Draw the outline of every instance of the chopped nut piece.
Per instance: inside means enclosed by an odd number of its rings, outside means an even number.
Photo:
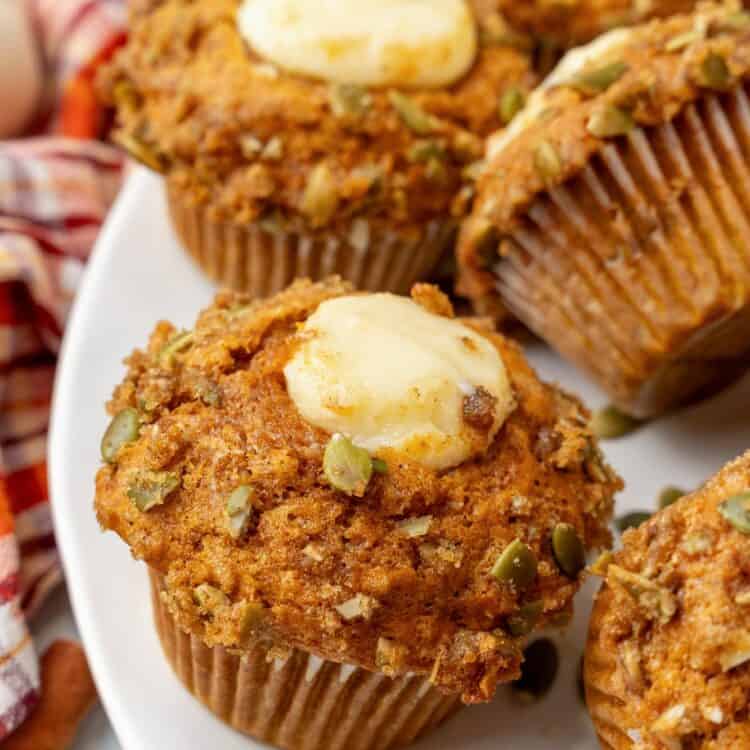
[[[727,672],[750,661],[750,632],[745,631],[737,634],[735,641],[721,652],[720,657],[720,662],[723,672]]]
[[[407,654],[407,647],[385,637],[379,637],[376,647],[376,665],[382,672],[388,676],[396,676],[401,670]]]
[[[137,473],[128,486],[127,493],[139,510],[145,512],[158,505],[162,505],[170,494],[180,486],[181,478],[176,472],[167,472],[145,471]]]
[[[140,417],[138,411],[133,408],[127,408],[122,410],[113,418],[103,436],[100,447],[102,459],[110,464],[114,462],[120,449],[125,445],[136,440],[140,431]]]
[[[239,539],[246,531],[253,513],[252,502],[254,494],[254,490],[251,486],[243,485],[236,488],[230,495],[227,501],[225,510],[227,518],[230,535],[235,539]]]
[[[202,609],[208,612],[211,612],[229,603],[228,597],[219,589],[207,583],[202,583],[194,589],[195,600]]]
[[[323,464],[324,473],[331,486],[347,494],[360,497],[364,495],[373,471],[372,459],[367,451],[354,445],[348,437],[337,433],[330,440],[325,450]]]
[[[244,641],[256,631],[265,618],[267,613],[267,609],[261,602],[243,600],[236,605],[239,613],[239,622],[240,640]]]
[[[398,524],[399,528],[410,538],[414,538],[423,536],[427,534],[432,523],[433,517],[429,515],[422,517],[407,519]]]
[[[327,224],[333,217],[338,207],[339,199],[336,182],[328,165],[324,163],[319,163],[310,174],[300,207],[303,214],[317,227]]]
[[[635,128],[635,122],[631,114],[625,110],[611,105],[605,105],[593,113],[588,122],[587,129],[591,134],[599,138],[605,138],[625,135]]]
[[[651,731],[658,735],[664,734],[669,735],[674,734],[685,715],[686,710],[684,705],[678,704],[664,711],[651,726]]]
[[[270,161],[277,161],[284,157],[284,142],[280,136],[273,136],[266,144],[261,153],[261,158]]]
[[[262,141],[252,134],[247,134],[240,137],[239,141],[241,153],[248,159],[252,159],[260,154],[263,148],[263,144]]]
[[[719,90],[724,90],[728,88],[731,82],[731,74],[729,68],[725,59],[717,54],[711,52],[703,61],[701,65],[701,84],[708,88]]]
[[[610,564],[607,569],[607,577],[621,585],[624,589],[639,605],[646,615],[663,625],[669,622],[677,611],[677,602],[672,592],[644,576],[633,573],[615,564]]]
[[[325,558],[324,549],[321,545],[314,543],[310,543],[303,549],[303,553],[308,557],[313,560],[317,562],[322,562]]]
[[[377,601],[371,597],[361,594],[357,595],[337,606],[335,608],[344,620],[351,621],[360,618],[367,620],[371,618],[374,610],[377,605]]]
[[[399,115],[404,123],[412,130],[418,134],[425,135],[435,131],[439,124],[436,118],[426,112],[414,100],[398,91],[391,91],[389,94],[389,99],[392,105]]]

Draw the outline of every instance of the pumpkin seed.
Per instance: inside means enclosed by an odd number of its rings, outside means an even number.
[[[366,89],[356,85],[346,84],[333,84],[329,90],[329,100],[333,114],[337,117],[361,117],[369,110],[372,102],[372,98]]]
[[[390,91],[388,96],[392,105],[397,112],[404,123],[412,130],[418,134],[425,135],[434,131],[438,127],[438,122],[436,118],[428,113],[418,104],[411,98],[397,91]]]
[[[627,111],[612,105],[605,105],[592,114],[587,124],[587,131],[598,138],[605,138],[625,135],[631,131],[635,126],[635,122],[631,114]]]
[[[153,148],[149,146],[141,139],[128,133],[118,132],[113,136],[113,140],[117,143],[133,158],[154,171],[163,174],[166,170],[166,166],[165,159]]]
[[[500,120],[507,126],[525,106],[525,97],[522,91],[516,87],[512,87],[503,93],[500,100],[499,109]]]
[[[126,408],[117,413],[110,423],[102,438],[100,447],[102,459],[108,463],[113,463],[120,449],[125,445],[136,440],[139,436],[140,426],[140,417],[138,411],[133,408]]]
[[[160,365],[171,366],[174,362],[177,354],[183,351],[193,344],[194,333],[189,331],[181,331],[172,336],[160,351],[158,357]]]
[[[388,466],[386,462],[381,459],[377,458],[372,458],[372,466],[373,472],[381,474],[388,474]]]
[[[628,435],[640,427],[642,422],[622,412],[614,406],[610,405],[594,413],[589,427],[596,437],[606,440],[619,438]]]
[[[177,473],[165,471],[161,472],[151,471],[138,473],[128,486],[127,493],[139,510],[145,512],[158,505],[162,505],[170,494],[180,486],[180,477]]]
[[[750,534],[750,491],[748,491],[729,498],[719,505],[719,511],[724,518],[737,530],[744,534]]]
[[[243,600],[239,605],[239,631],[240,639],[244,640],[251,636],[258,628],[266,615],[266,607],[260,602]]]
[[[343,435],[337,433],[331,439],[326,447],[323,462],[324,473],[331,486],[350,495],[363,496],[372,474],[373,468],[372,459],[367,451],[354,445],[350,439]]]
[[[521,606],[517,614],[509,617],[507,623],[509,633],[515,637],[522,637],[527,635],[533,630],[542,614],[544,606],[543,601],[539,600],[530,602]]]
[[[246,531],[253,512],[252,501],[255,493],[253,488],[248,485],[241,485],[234,490],[229,496],[225,508],[230,535],[235,539],[239,539]]]
[[[658,499],[658,508],[663,509],[672,505],[687,494],[685,491],[676,487],[670,486],[663,489],[660,493]]]
[[[534,164],[537,171],[542,178],[547,182],[552,182],[562,173],[562,163],[556,149],[550,142],[545,140],[540,143],[537,147],[534,154]]]
[[[335,180],[332,171],[326,163],[319,163],[310,173],[302,199],[300,208],[302,212],[311,222],[315,226],[322,226],[328,223],[335,213],[339,203],[339,197]]]
[[[627,529],[636,528],[640,526],[651,518],[652,514],[648,512],[639,511],[635,511],[626,514],[615,519],[615,525],[620,533],[624,533]]]
[[[497,559],[490,573],[500,582],[509,583],[519,589],[526,589],[537,576],[537,560],[533,550],[519,539],[514,539]]]
[[[532,643],[524,652],[524,661],[521,668],[521,677],[512,684],[512,688],[516,695],[524,701],[535,702],[543,697],[552,687],[556,678],[559,667],[559,655],[556,645],[549,639],[543,638]]]
[[[728,65],[723,57],[714,53],[710,53],[703,61],[701,65],[701,82],[703,86],[713,89],[723,90],[727,88],[731,81],[731,74]]]
[[[416,163],[425,162],[429,162],[436,159],[441,161],[445,159],[447,153],[444,145],[441,141],[435,140],[419,140],[412,145],[407,154],[409,161]]]
[[[562,571],[571,578],[575,578],[585,566],[585,548],[574,526],[567,523],[560,523],[555,526],[552,535],[552,547],[555,558]]]
[[[617,61],[596,69],[585,72],[577,76],[571,81],[570,85],[577,90],[584,94],[592,96],[605,91],[612,85],[618,81],[628,70],[628,66],[623,62]]]

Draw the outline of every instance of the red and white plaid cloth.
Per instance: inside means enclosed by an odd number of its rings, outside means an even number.
[[[52,532],[46,477],[46,433],[56,357],[65,321],[84,263],[120,183],[123,165],[119,151],[96,140],[104,131],[104,114],[96,103],[92,84],[97,68],[123,40],[126,12],[124,0],[27,0],[47,75],[49,97],[41,113],[34,137],[0,143],[0,742],[25,719],[39,696],[39,669],[26,624],[50,589],[60,580],[61,572]]]

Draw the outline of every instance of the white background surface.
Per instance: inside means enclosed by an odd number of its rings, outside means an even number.
[[[211,300],[212,288],[181,252],[169,229],[158,179],[140,169],[132,174],[102,234],[69,326],[58,376],[50,451],[50,475],[57,530],[77,617],[103,701],[124,750],[148,750],[152,748],[244,750],[260,746],[222,726],[181,688],[163,660],[151,622],[145,571],[114,535],[100,533],[92,510],[93,478],[99,463],[98,442],[107,422],[103,405],[123,373],[122,358],[136,346],[143,346],[156,320],[166,317],[179,326],[191,327],[197,312]],[[750,445],[750,378],[710,401],[650,425],[622,440],[605,444],[607,456],[629,485],[620,497],[618,512],[653,508],[658,493],[667,483],[692,488]],[[503,688],[493,704],[467,710],[418,746],[427,750],[495,750],[500,746],[521,750],[595,750],[596,744],[577,697],[575,673],[583,642],[594,581],[580,595],[574,624],[564,635],[554,634],[562,653],[562,667],[552,692],[532,708],[515,704]],[[604,403],[600,393],[542,345],[534,344],[528,354],[543,376],[581,394],[592,407]],[[101,713],[95,713],[86,725],[75,750],[109,750],[117,747],[104,725]],[[71,627],[60,602],[61,613],[46,629]]]

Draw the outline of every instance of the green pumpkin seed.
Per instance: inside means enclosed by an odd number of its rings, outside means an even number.
[[[100,448],[102,459],[108,463],[113,463],[120,449],[125,445],[136,440],[139,436],[140,426],[140,419],[138,411],[133,408],[127,408],[120,411],[111,421],[101,440]]]
[[[536,702],[549,692],[555,681],[559,667],[559,654],[556,646],[551,640],[544,638],[536,641],[526,648],[524,655],[524,660],[521,670],[521,677],[511,684],[515,694],[525,702]]]
[[[230,494],[226,504],[225,511],[227,518],[230,535],[235,539],[239,539],[246,531],[252,516],[253,510],[252,503],[255,493],[253,488],[248,485],[241,485]]]
[[[652,516],[650,512],[634,511],[626,514],[615,519],[615,525],[620,533],[623,533],[627,530],[633,528],[637,528],[649,520]]]
[[[584,94],[592,96],[605,91],[612,85],[618,81],[628,70],[628,66],[623,62],[617,61],[596,69],[582,73],[571,81],[570,85],[577,90]]]
[[[562,163],[558,154],[555,148],[550,142],[545,140],[540,143],[537,147],[534,154],[534,164],[537,171],[545,182],[552,182],[562,173]]]
[[[411,163],[426,163],[435,160],[441,161],[445,160],[447,154],[445,146],[441,141],[435,140],[419,140],[408,150],[407,157]]]
[[[525,589],[533,582],[537,574],[537,560],[533,550],[517,538],[506,547],[502,554],[498,557],[491,571],[491,575],[496,578],[499,582],[510,583],[518,589]]]
[[[388,474],[388,466],[386,462],[381,459],[377,458],[372,458],[372,466],[373,472],[381,474]]]
[[[208,611],[212,611],[229,603],[228,597],[219,589],[209,584],[205,583],[198,586],[194,589],[194,596],[195,600],[201,608]]]
[[[552,535],[552,547],[555,558],[562,571],[571,578],[575,578],[585,566],[585,548],[574,526],[567,523],[560,523],[555,526]]]
[[[323,462],[324,473],[331,486],[350,495],[363,496],[371,477],[373,469],[372,459],[367,451],[354,445],[350,439],[341,434],[335,434],[331,439],[326,447]]]
[[[180,476],[176,473],[166,471],[162,472],[146,471],[136,475],[128,486],[127,493],[139,510],[145,512],[156,506],[163,504],[169,495],[179,487],[181,482]]]
[[[589,133],[599,138],[615,137],[625,135],[635,128],[635,122],[631,114],[625,110],[611,105],[605,105],[592,114],[587,124],[587,129]]]
[[[719,505],[719,511],[724,518],[737,530],[744,534],[750,534],[750,491],[748,491],[729,498]]]
[[[714,53],[710,53],[703,61],[701,65],[701,82],[703,86],[713,89],[722,90],[727,89],[731,81],[731,74],[726,61],[723,57]]]
[[[537,600],[525,604],[521,606],[517,614],[510,617],[507,622],[509,633],[515,637],[522,637],[527,635],[532,632],[539,620],[542,614],[544,606],[543,601]]]
[[[250,637],[259,627],[262,623],[266,615],[266,607],[260,602],[243,600],[239,605],[239,631],[240,639],[244,640]]]
[[[503,93],[500,100],[499,109],[500,120],[507,126],[525,106],[525,97],[522,91],[516,87],[512,87]]]
[[[435,131],[438,126],[438,120],[427,112],[411,98],[397,91],[390,91],[388,95],[392,105],[402,120],[411,130],[420,135],[425,135]]]
[[[329,100],[333,114],[337,117],[362,117],[370,108],[372,102],[372,98],[366,89],[356,85],[346,84],[333,84],[329,90]]]
[[[160,351],[158,357],[160,364],[166,366],[171,366],[174,362],[177,354],[183,352],[192,345],[194,337],[194,333],[189,331],[182,331],[173,335]]]
[[[688,493],[677,487],[670,486],[663,489],[660,493],[658,499],[658,508],[663,509],[672,505]]]
[[[627,435],[633,432],[641,426],[642,422],[622,412],[615,407],[610,405],[594,413],[590,424],[590,428],[594,435],[600,439],[616,439]]]
[[[154,149],[149,146],[142,140],[132,135],[120,131],[113,136],[113,140],[121,146],[132,158],[156,172],[163,173],[166,171],[166,166],[165,159]]]
[[[300,206],[302,213],[317,227],[325,225],[333,218],[339,203],[339,197],[336,183],[332,171],[326,163],[319,163],[310,173]]]

